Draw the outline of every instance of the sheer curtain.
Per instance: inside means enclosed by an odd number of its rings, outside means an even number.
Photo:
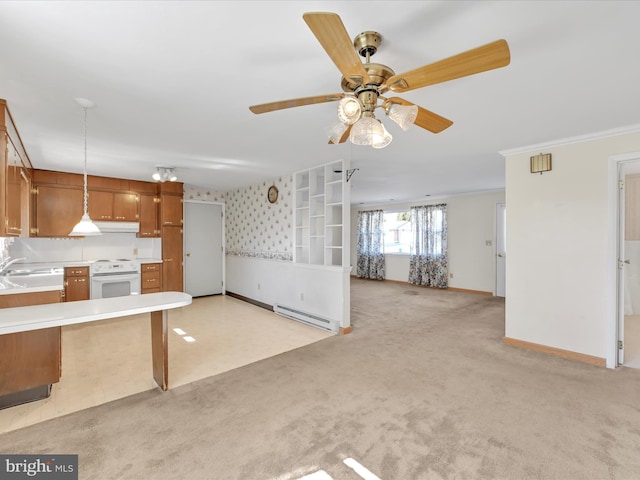
[[[411,221],[412,239],[410,253],[409,283],[419,285],[446,288],[448,284],[447,226],[446,203],[436,205],[420,206],[411,208]]]
[[[383,210],[375,210],[371,211],[362,211],[358,212],[357,249],[357,276],[361,278],[366,278],[382,280],[385,278],[385,267],[383,247]]]

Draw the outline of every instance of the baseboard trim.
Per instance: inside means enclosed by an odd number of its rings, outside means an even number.
[[[465,293],[470,293],[482,295],[487,296],[493,296],[492,292],[459,288],[455,287],[445,287],[447,288],[437,289]],[[363,280],[367,280],[388,282],[402,284],[407,285],[418,286],[405,281],[387,279],[381,280],[360,278],[355,275],[351,274],[351,277],[356,278]],[[426,286],[423,288],[438,288],[436,287],[430,287]]]
[[[470,293],[487,296],[493,296],[493,292],[475,290],[458,288],[456,287],[449,287],[445,289],[449,291],[450,291],[466,293]]]
[[[225,293],[226,295],[240,300],[257,306],[273,312],[273,306],[244,296],[227,290]]]
[[[349,327],[340,327],[339,330],[339,334],[341,335],[345,335],[351,333],[353,329],[352,326],[347,326]]]
[[[552,355],[601,367],[606,367],[606,359],[599,357],[589,355],[557,348],[520,340],[508,337],[504,337],[504,343],[508,345]]]

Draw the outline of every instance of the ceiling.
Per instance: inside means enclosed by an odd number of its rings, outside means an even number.
[[[0,98],[6,99],[35,168],[83,172],[83,110],[73,99],[84,96],[97,104],[88,114],[88,174],[148,180],[157,165],[175,166],[180,182],[217,191],[231,191],[339,159],[347,159],[357,171],[351,178],[353,204],[415,201],[425,197],[504,189],[504,160],[498,151],[640,123],[640,28],[640,2],[621,1],[255,1],[68,1],[0,1]],[[372,59],[401,73],[504,37],[510,45],[510,66],[405,93],[400,96],[454,121],[454,125],[438,135],[416,127],[405,132],[377,113],[394,138],[389,146],[380,150],[350,144],[328,145],[324,129],[337,121],[335,102],[253,115],[248,106],[286,99],[341,92],[340,74],[301,17],[306,11],[338,12],[351,38],[365,29],[382,33],[382,45]]]

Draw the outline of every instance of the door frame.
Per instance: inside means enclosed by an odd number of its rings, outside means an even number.
[[[221,253],[222,257],[221,266],[222,270],[221,275],[223,284],[221,294],[226,296],[226,220],[225,203],[221,202],[207,201],[202,201],[186,199],[182,203],[204,204],[217,205],[221,206],[222,219],[221,220],[221,241],[222,249]],[[183,255],[186,255],[187,250],[186,240],[187,242],[186,234],[183,237]],[[183,268],[183,285],[186,285],[186,274],[187,276],[186,268]],[[185,260],[183,257],[183,265],[187,265]],[[187,208],[185,204],[183,208]]]
[[[624,225],[624,208],[619,187],[620,176],[624,163],[640,162],[640,152],[630,152],[610,156],[608,160],[608,177],[609,181],[608,196],[609,223],[608,228],[608,263],[607,284],[609,288],[607,293],[609,318],[607,325],[607,340],[606,363],[607,368],[614,368],[620,365],[619,356],[618,341],[624,339],[624,277],[623,270],[619,268],[618,263],[623,252],[624,233],[621,229]]]
[[[506,297],[506,216],[502,215],[503,219],[501,227],[500,213],[502,210],[506,211],[506,202],[498,202],[495,206],[495,237],[494,260],[495,277],[494,296],[498,296],[504,298]],[[500,273],[499,263],[498,259],[501,254],[499,249],[500,243],[499,236],[500,238],[501,228],[504,231],[505,243],[503,250],[505,251],[505,259],[503,263],[502,276],[503,274],[503,288],[504,290],[503,295],[499,295],[498,280]]]

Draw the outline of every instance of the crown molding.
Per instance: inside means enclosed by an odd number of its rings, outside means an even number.
[[[608,138],[616,136],[631,134],[640,133],[640,123],[628,126],[613,129],[561,139],[554,140],[542,143],[529,145],[500,151],[498,153],[504,157],[519,154],[559,147],[563,146]]]

